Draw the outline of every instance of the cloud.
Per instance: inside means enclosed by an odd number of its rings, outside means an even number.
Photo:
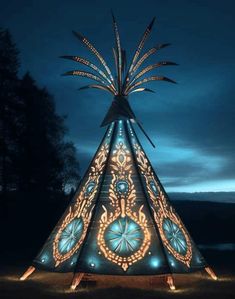
[[[235,89],[234,85],[235,69],[235,58],[234,53],[235,41],[230,29],[235,27],[234,1],[227,0],[225,5],[221,5],[221,1],[200,0],[194,1],[160,1],[150,0],[144,7],[140,1],[125,1],[125,11],[121,2],[109,1],[62,1],[59,6],[57,1],[31,1],[29,6],[27,1],[9,0],[1,9],[0,15],[3,25],[10,29],[21,52],[21,74],[27,70],[31,72],[40,86],[46,86],[55,97],[59,113],[68,115],[67,124],[70,129],[70,137],[77,146],[82,172],[86,168],[100,142],[105,130],[98,128],[112,100],[109,95],[98,91],[89,90],[78,92],[78,88],[87,84],[88,80],[59,76],[65,71],[79,68],[79,65],[58,59],[59,55],[78,55],[88,58],[95,63],[99,63],[71,33],[72,30],[78,30],[85,34],[96,46],[113,69],[111,48],[113,44],[112,28],[109,16],[109,7],[112,6],[120,26],[122,44],[127,50],[128,60],[145,27],[153,15],[157,15],[157,22],[146,48],[162,42],[172,42],[172,47],[164,49],[150,59],[149,63],[164,60],[173,60],[181,65],[177,67],[167,67],[158,70],[158,74],[165,75],[175,80],[180,84],[172,85],[161,82],[147,85],[157,92],[153,94],[142,94],[130,96],[129,100],[137,116],[143,123],[145,129],[157,145],[157,150],[153,151],[145,139],[137,129],[138,134],[149,157],[167,188],[178,190],[206,189],[206,184],[214,189],[220,184],[226,188],[234,188],[235,170],[235,140],[234,136],[235,118]]]

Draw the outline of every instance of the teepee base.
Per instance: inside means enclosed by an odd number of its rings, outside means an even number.
[[[176,289],[174,284],[174,280],[172,275],[168,275],[166,279],[166,281],[169,286],[170,290],[175,290]]]
[[[210,267],[205,267],[205,270],[213,280],[218,280],[218,278],[214,272]]]
[[[75,290],[76,288],[80,283],[84,275],[84,273],[75,273],[73,278],[72,283],[70,287],[72,290]]]
[[[26,270],[26,271],[20,278],[21,281],[23,281],[27,279],[35,270],[35,267],[31,266]]]

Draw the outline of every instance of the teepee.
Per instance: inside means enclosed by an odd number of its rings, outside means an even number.
[[[75,36],[96,56],[101,64],[102,69],[86,59],[78,56],[62,56],[62,58],[69,59],[84,65],[93,71],[75,70],[67,72],[63,75],[70,75],[86,77],[96,81],[96,84],[91,84],[79,89],[94,88],[101,89],[109,92],[115,97],[101,125],[107,126],[107,130],[99,147],[71,202],[32,264],[20,279],[25,280],[36,268],[56,272],[75,272],[71,287],[75,289],[85,273],[115,275],[152,275],[165,274],[167,282],[171,289],[175,289],[173,278],[173,273],[187,273],[199,270],[205,269],[213,279],[218,279],[198,250],[180,218],[172,206],[164,189],[158,178],[135,133],[132,123],[136,123],[154,147],[154,145],[135,116],[128,101],[128,95],[136,92],[153,91],[143,86],[146,82],[159,80],[175,83],[172,79],[162,76],[144,76],[149,72],[163,66],[176,65],[172,62],[163,61],[150,65],[139,70],[148,57],[170,44],[160,44],[148,50],[141,55],[145,43],[151,31],[154,22],[154,18],[145,31],[140,41],[128,68],[126,68],[126,55],[121,46],[117,24],[113,15],[113,24],[115,36],[115,46],[113,50],[116,68],[116,77],[112,75],[111,71],[104,59],[88,39],[79,33],[74,32]]]

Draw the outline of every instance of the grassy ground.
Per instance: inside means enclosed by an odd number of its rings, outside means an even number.
[[[187,275],[175,275],[175,282],[177,289],[174,291],[170,291],[167,286],[164,277],[124,277],[102,276],[94,277],[96,281],[95,286],[91,283],[82,283],[76,291],[70,291],[69,286],[72,278],[72,274],[64,274],[48,273],[40,271],[36,272],[26,281],[19,281],[19,277],[25,269],[17,267],[9,267],[1,270],[0,279],[0,299],[37,299],[41,298],[46,299],[54,298],[61,299],[59,298],[102,299],[119,299],[132,298],[136,299],[165,298],[200,298],[204,299],[217,298],[230,299],[235,297],[235,273],[219,273],[219,281],[214,281],[209,278],[206,273],[199,273]]]

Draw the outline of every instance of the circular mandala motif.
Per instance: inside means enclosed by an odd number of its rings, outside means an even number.
[[[104,235],[107,246],[110,250],[114,252],[120,256],[128,256],[132,254],[138,250],[141,246],[143,242],[144,236],[143,232],[139,224],[134,221],[128,217],[121,218],[121,217],[110,224],[107,228]]]
[[[129,188],[128,183],[124,180],[119,180],[116,184],[116,188],[119,193],[127,193]]]
[[[165,236],[169,243],[179,254],[184,255],[186,254],[187,250],[187,243],[184,234],[177,224],[176,224],[168,218],[165,218],[163,221],[163,231],[165,235]]]
[[[158,195],[158,191],[156,186],[154,182],[155,181],[150,181],[150,183],[149,184],[151,189],[156,196]]]
[[[76,244],[79,240],[82,234],[83,228],[83,220],[80,218],[75,218],[64,228],[60,236],[59,242],[58,243],[58,247],[60,254],[65,254],[69,252]]]
[[[86,195],[89,195],[93,190],[96,184],[94,181],[90,181],[92,182],[89,182],[86,188],[86,192],[85,190]]]

